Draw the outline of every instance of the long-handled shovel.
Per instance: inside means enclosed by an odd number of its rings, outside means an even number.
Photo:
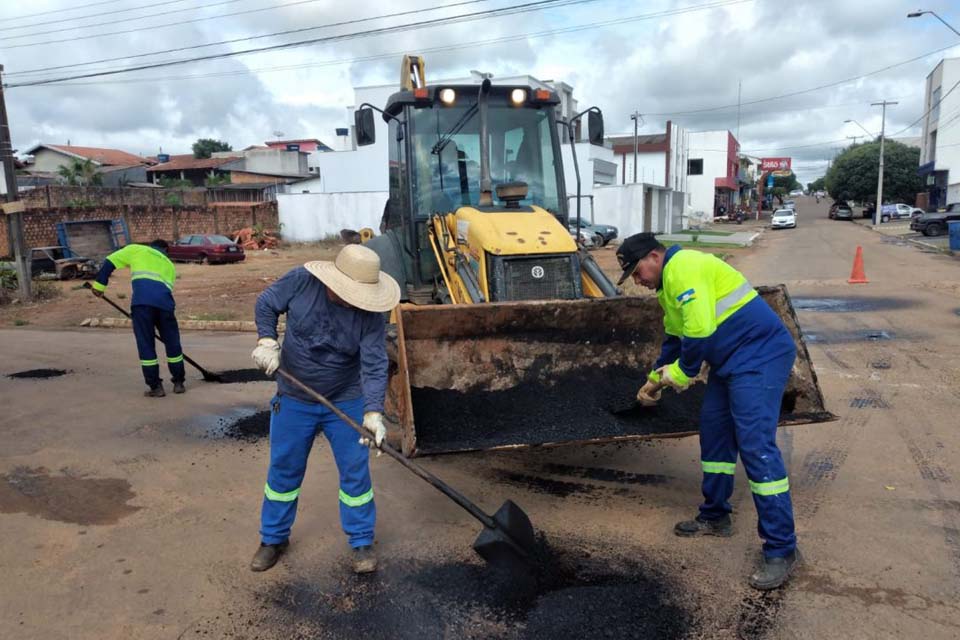
[[[508,569],[524,569],[535,563],[536,540],[532,525],[526,513],[512,501],[507,500],[491,518],[467,498],[419,465],[407,459],[384,441],[379,448],[407,469],[436,488],[483,524],[484,528],[474,542],[473,549],[488,563]],[[355,422],[324,397],[281,369],[278,373],[311,397],[326,407],[362,436],[371,437],[370,432]]]
[[[222,377],[218,374],[208,371],[196,362],[184,354],[184,360],[198,370],[202,375],[205,381],[214,382],[222,382]],[[121,307],[104,294],[99,297],[125,316],[132,320],[131,314]],[[93,289],[89,282],[85,282],[83,286],[88,289]],[[160,337],[159,333],[155,332],[155,337],[162,342],[162,338]]]

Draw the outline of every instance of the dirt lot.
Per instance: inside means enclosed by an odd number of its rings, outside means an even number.
[[[270,251],[248,252],[245,261],[236,264],[210,265],[180,263],[176,265],[178,277],[175,293],[178,319],[183,320],[253,320],[255,299],[262,290],[293,267],[310,260],[332,260],[341,246],[336,244],[319,243],[314,245],[299,245]],[[52,291],[52,298],[27,305],[0,305],[0,327],[21,326],[50,327],[77,327],[84,319],[92,317],[119,317],[118,313],[84,289],[81,281],[46,281],[40,285],[44,291]],[[129,270],[119,270],[112,275],[108,294],[122,306],[128,307],[130,291]],[[601,267],[612,276],[619,276],[614,246],[592,251]],[[725,254],[735,261],[738,255],[750,250],[735,249],[705,249],[712,252]],[[628,282],[623,286],[628,294],[647,294]]]
[[[955,259],[892,242],[858,225],[826,220],[826,214],[801,201],[799,229],[767,233],[757,250],[735,258],[752,283],[789,285],[834,423],[780,429],[779,440],[788,468],[805,566],[787,588],[762,596],[744,584],[759,555],[755,516],[747,480],[739,469],[733,498],[735,535],[728,539],[677,539],[672,524],[693,514],[699,497],[699,448],[695,437],[647,443],[452,455],[421,459],[426,466],[491,511],[509,497],[525,508],[554,551],[554,569],[528,584],[511,582],[485,571],[469,549],[479,527],[465,513],[385,457],[371,461],[378,510],[377,547],[383,563],[379,574],[358,580],[346,570],[347,550],[337,519],[337,474],[322,438],[313,449],[289,554],[265,575],[249,572],[269,454],[262,414],[234,429],[236,420],[263,412],[275,388],[268,382],[210,385],[191,372],[187,395],[145,400],[129,330],[0,328],[0,568],[0,637],[21,639],[234,638],[769,638],[773,639],[900,638],[954,639],[960,635],[960,436],[956,427],[960,406],[960,265]],[[249,368],[250,335],[186,332],[185,350],[215,370]],[[863,246],[870,285],[846,284],[856,245]],[[65,370],[59,378],[7,378],[9,374],[38,368]]]

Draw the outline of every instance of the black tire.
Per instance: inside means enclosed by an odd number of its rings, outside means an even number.
[[[924,228],[923,233],[926,236],[930,237],[939,236],[944,233],[944,226],[939,223],[930,223]]]
[[[209,260],[207,255],[203,254],[201,254],[198,260],[199,264],[209,264]]]
[[[888,215],[883,215],[881,218],[881,222],[884,223],[886,223],[890,221],[890,216]]]

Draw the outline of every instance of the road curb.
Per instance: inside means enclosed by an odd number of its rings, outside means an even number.
[[[182,320],[178,322],[180,330],[222,331],[227,332],[257,332],[256,322],[251,321],[213,321],[191,320]],[[81,327],[100,328],[132,328],[132,321],[126,318],[104,317],[85,318],[80,324]],[[281,321],[277,329],[281,332],[285,330],[285,322]]]
[[[922,248],[931,249],[943,254],[953,257],[958,257],[957,252],[952,251],[948,248],[941,247],[924,241],[913,238],[908,238],[901,235],[893,235],[884,233],[874,228],[872,225],[856,223],[860,226],[883,237],[894,239],[894,240],[906,242]]]

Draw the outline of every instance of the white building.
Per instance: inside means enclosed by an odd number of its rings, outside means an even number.
[[[736,204],[739,191],[739,144],[732,134],[726,130],[691,132],[688,135],[687,181],[689,194],[689,209],[695,217],[701,212],[709,221],[718,211],[721,206],[730,212]]]
[[[926,203],[917,203],[924,208],[943,207],[948,204],[960,201],[960,91],[952,90],[960,81],[960,58],[942,59],[926,78],[925,108],[921,146],[920,166],[918,172],[925,179],[927,188]]]

